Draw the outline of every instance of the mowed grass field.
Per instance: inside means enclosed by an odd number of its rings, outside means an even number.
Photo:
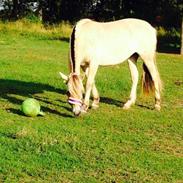
[[[99,68],[97,75],[96,81],[101,97],[100,108],[97,110],[91,110],[86,114],[76,118],[72,115],[70,106],[67,102],[66,87],[60,78],[58,72],[61,71],[68,74],[68,53],[69,45],[67,41],[55,40],[49,38],[23,35],[19,35],[12,33],[1,32],[0,41],[0,161],[0,182],[12,183],[16,182],[25,183],[31,182],[32,183],[57,183],[61,182],[66,183],[77,183],[81,182],[86,183],[97,183],[101,182],[116,183],[164,183],[168,182],[173,183],[183,183],[183,57],[178,55],[157,53],[157,64],[164,84],[164,88],[162,96],[162,111],[158,112],[154,110],[154,100],[153,96],[149,97],[143,96],[141,90],[141,83],[139,80],[137,102],[135,106],[128,110],[123,110],[122,106],[129,96],[131,85],[130,75],[127,63],[110,67]],[[21,102],[29,97],[33,97],[39,101],[46,116],[33,118],[24,116],[20,110]],[[142,61],[138,60],[138,67],[141,76],[142,70]]]

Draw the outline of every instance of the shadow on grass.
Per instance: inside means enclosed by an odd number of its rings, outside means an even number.
[[[26,97],[26,98],[31,97],[33,97],[32,95],[43,93],[45,91],[58,93],[64,95],[66,94],[66,91],[61,89],[59,89],[47,84],[38,83],[21,81],[17,80],[1,79],[0,80],[0,97],[6,99],[11,103],[21,105],[23,101],[15,96]],[[59,115],[65,117],[72,117],[71,115],[64,113],[62,113],[54,109],[52,109],[49,107],[42,106],[43,111],[46,112]],[[34,96],[34,98],[40,100],[46,104],[56,105],[42,97]],[[21,115],[23,114],[18,110],[12,108],[10,108],[6,111],[16,114]],[[71,111],[70,108],[60,105],[58,106],[64,108],[68,111],[70,112]],[[59,101],[61,104],[65,104],[66,102],[59,99]]]
[[[63,41],[69,43],[70,38],[64,37],[62,37],[58,40]]]
[[[100,100],[101,103],[103,103],[111,105],[115,105],[115,106],[123,108],[122,107],[124,106],[125,102],[124,101],[120,101],[115,99],[113,99],[106,97],[101,97]],[[148,109],[148,110],[152,110],[154,109],[150,107],[143,104],[138,104],[137,102],[135,105],[141,108]]]
[[[36,83],[32,82],[28,82],[16,80],[0,79],[0,89],[1,87],[0,93],[0,97],[5,99],[9,101],[11,103],[21,105],[23,101],[22,97],[30,98],[33,97],[39,101],[47,105],[41,106],[42,110],[47,113],[55,114],[60,116],[69,118],[73,118],[73,115],[66,113],[58,111],[60,110],[55,110],[55,107],[51,108],[51,106],[56,106],[62,108],[63,108],[70,113],[71,113],[71,108],[66,106],[67,102],[60,99],[55,99],[53,103],[51,100],[50,102],[49,97],[39,96],[35,95],[38,94],[45,92],[43,91],[54,92],[62,95],[66,95],[66,90],[59,89],[52,86],[48,84]],[[123,107],[123,106],[125,102],[107,97],[105,97],[101,96],[100,101],[102,103],[108,104],[109,105],[113,105],[119,107]],[[23,115],[21,111],[17,109],[13,108],[6,108],[5,110],[8,112],[13,113],[19,115]],[[150,109],[152,109],[147,106],[139,104],[136,104],[137,106],[143,108]]]
[[[114,105],[118,107],[122,107],[123,106],[125,102],[120,101],[115,99],[113,99],[106,97],[102,97],[101,95],[100,100],[100,102],[103,103],[111,105]]]

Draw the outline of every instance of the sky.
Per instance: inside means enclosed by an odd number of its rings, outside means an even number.
[[[0,0],[0,11],[4,9],[2,0]]]

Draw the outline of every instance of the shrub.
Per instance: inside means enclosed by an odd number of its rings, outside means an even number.
[[[71,33],[72,27],[68,22],[61,22],[60,24],[50,25],[45,25],[38,21],[32,17],[29,18],[25,18],[18,20],[14,22],[0,22],[0,32],[4,34],[9,33],[16,35],[14,36],[19,36],[19,35],[23,36],[32,37],[38,37],[42,39],[68,39]]]
[[[158,51],[163,52],[161,51],[166,52],[173,52],[178,53],[180,50],[181,39],[180,30],[178,30],[174,28],[166,29],[162,27],[158,27],[157,29],[158,43]]]

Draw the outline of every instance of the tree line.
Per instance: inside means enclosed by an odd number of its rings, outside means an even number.
[[[44,22],[52,23],[56,23],[63,20],[73,22],[85,17],[95,19],[93,20],[105,21],[121,19],[127,17],[134,17],[144,19],[148,21],[153,24],[170,27],[180,27],[182,18],[183,4],[183,0],[0,0],[0,14],[1,18],[13,20],[24,17],[28,15],[33,14],[40,17]]]
[[[16,20],[24,17],[31,16],[39,17],[39,18],[43,23],[50,24],[58,23],[62,21],[69,21],[70,23],[74,23],[82,18],[90,18],[94,20],[101,21],[109,21],[132,17],[138,18],[146,20],[150,23],[155,26],[161,26],[167,29],[172,28],[178,29],[182,33],[181,37],[182,39],[178,44],[182,41],[181,52],[183,55],[183,0],[0,0],[0,18],[4,20]]]

